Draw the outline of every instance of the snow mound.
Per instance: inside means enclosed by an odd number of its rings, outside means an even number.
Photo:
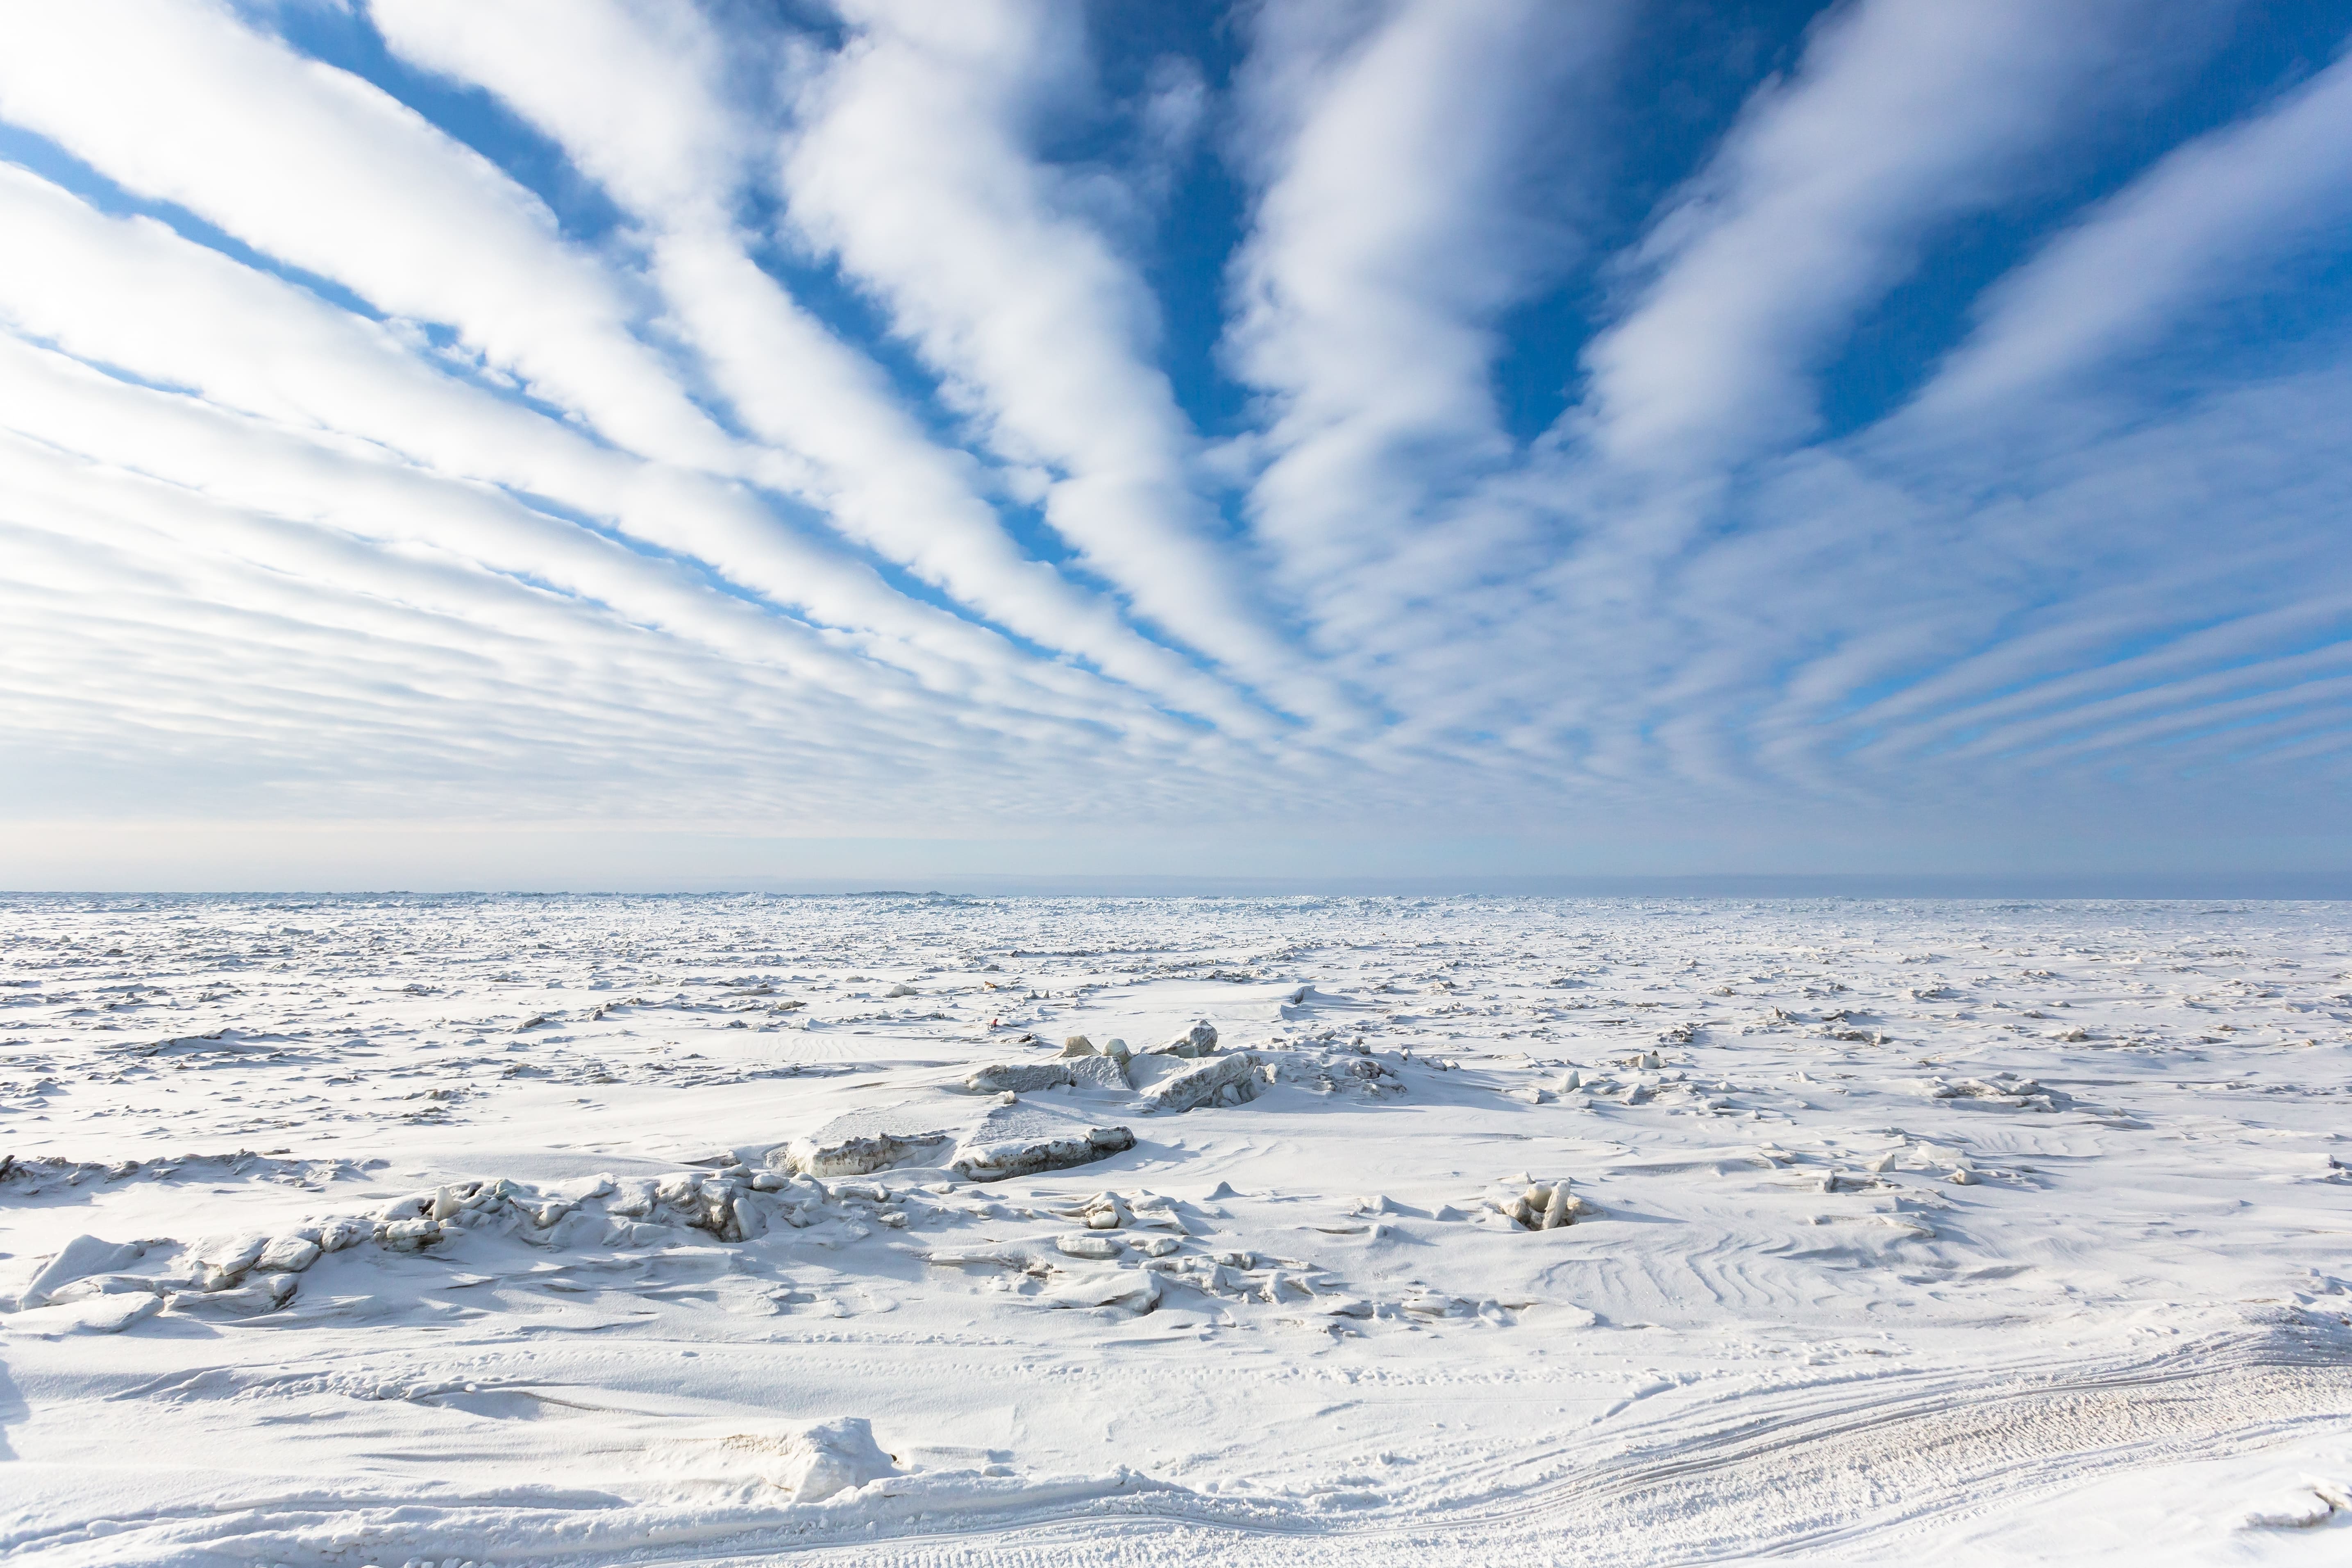
[[[754,1457],[763,1480],[790,1493],[794,1503],[817,1503],[900,1472],[893,1458],[877,1446],[867,1417],[842,1417],[773,1434],[738,1435],[726,1439],[727,1448]]]

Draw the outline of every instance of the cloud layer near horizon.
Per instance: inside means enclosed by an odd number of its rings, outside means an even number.
[[[2305,20],[2320,49],[2270,54],[2226,3],[1871,0],[1675,37],[1647,6],[1516,0],[1276,0],[1202,14],[1040,0],[750,7],[632,0],[114,1],[17,9],[0,27],[0,718],[16,760],[3,807],[17,822],[540,822],[814,835],[1162,832],[1240,821],[1346,832],[1612,837],[1703,815],[2016,824],[2126,815],[2187,834],[2240,798],[2290,831],[2330,832],[2352,769],[2352,70],[2323,6]]]

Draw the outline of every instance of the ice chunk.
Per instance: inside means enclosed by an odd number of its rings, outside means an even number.
[[[1119,1257],[1124,1248],[1113,1237],[1090,1234],[1059,1236],[1055,1243],[1057,1251],[1069,1257],[1107,1261]]]
[[[394,1250],[416,1250],[442,1240],[442,1228],[439,1222],[427,1217],[383,1222],[376,1228],[376,1240]]]
[[[952,1134],[937,1131],[914,1133],[882,1133],[851,1137],[821,1144],[803,1139],[771,1151],[765,1158],[769,1167],[814,1177],[856,1176],[908,1163],[932,1163],[953,1144]]]
[[[289,1274],[262,1275],[255,1283],[234,1289],[207,1292],[181,1291],[171,1294],[168,1306],[175,1313],[196,1312],[210,1316],[247,1317],[274,1311],[285,1305],[296,1294],[297,1281]]]
[[[1072,1086],[1124,1089],[1131,1087],[1118,1058],[1089,1053],[1045,1062],[1010,1062],[984,1065],[965,1077],[964,1089],[974,1093],[1021,1093]]]
[[[1548,1230],[1573,1224],[1578,1215],[1596,1212],[1593,1207],[1573,1194],[1569,1182],[1564,1179],[1549,1184],[1528,1184],[1523,1191],[1506,1191],[1489,1199],[1492,1207],[1522,1227],[1531,1230]]]
[[[1065,1058],[1087,1057],[1097,1054],[1095,1047],[1087,1036],[1081,1034],[1068,1037],[1065,1039],[1060,1055]]]
[[[344,1249],[372,1237],[374,1227],[369,1220],[351,1216],[340,1216],[327,1222],[320,1227],[318,1243],[323,1252],[332,1252]]]
[[[166,1279],[132,1274],[110,1273],[87,1276],[59,1287],[49,1293],[50,1303],[64,1303],[117,1295],[158,1294],[180,1282]]]
[[[1060,1061],[1044,1062],[1008,1062],[990,1064],[974,1070],[964,1079],[964,1089],[974,1093],[1026,1092],[1067,1086],[1074,1081],[1072,1066]]]
[[[1154,1109],[1182,1112],[1223,1098],[1233,1104],[1254,1098],[1264,1084],[1259,1058],[1255,1053],[1242,1052],[1211,1060],[1166,1079],[1144,1096]]]
[[[2074,1100],[2063,1091],[2048,1088],[2032,1079],[2002,1075],[2000,1082],[1964,1079],[1954,1081],[1939,1078],[1927,1079],[1916,1086],[1917,1091],[1933,1100],[1954,1100],[2046,1112],[2073,1107]]]
[[[1083,1133],[1046,1139],[1017,1139],[982,1145],[968,1145],[958,1151],[950,1164],[959,1173],[974,1182],[992,1182],[1093,1163],[1135,1147],[1133,1132],[1124,1126],[1091,1128]]]
[[[1072,1085],[1078,1087],[1124,1090],[1132,1087],[1120,1061],[1108,1056],[1090,1056],[1066,1063]]]
[[[267,1273],[297,1273],[307,1269],[322,1255],[320,1246],[307,1237],[297,1236],[283,1236],[272,1239],[261,1252],[253,1266],[257,1271]]]
[[[50,1305],[23,1311],[9,1321],[11,1331],[57,1338],[68,1334],[105,1334],[118,1332],[157,1313],[164,1304],[162,1296],[148,1292],[92,1293],[80,1298],[69,1298],[70,1287]]]
[[[1214,1026],[1203,1020],[1193,1024],[1186,1031],[1162,1045],[1150,1048],[1153,1053],[1189,1058],[1205,1057],[1213,1053],[1217,1048],[1218,1032]]]
[[[1181,1215],[1176,1201],[1165,1194],[1139,1194],[1130,1205],[1130,1224],[1171,1230],[1180,1235],[1190,1234],[1190,1228]]]
[[[1065,1308],[1110,1308],[1136,1315],[1150,1312],[1160,1302],[1161,1289],[1159,1274],[1140,1269],[1112,1269],[1074,1277],[1057,1284],[1041,1299],[1054,1306]]]
[[[200,1241],[194,1250],[197,1258],[226,1279],[232,1280],[251,1268],[268,1246],[271,1237],[258,1233],[208,1237]]]
[[[438,1195],[437,1189],[406,1194],[385,1205],[377,1216],[380,1221],[390,1222],[423,1217],[428,1214]]]
[[[2307,1529],[2327,1523],[2350,1502],[2341,1487],[2318,1483],[2286,1489],[2276,1493],[2241,1516],[2238,1527],[2244,1530],[2273,1529]]]
[[[1388,1068],[1366,1055],[1339,1054],[1326,1050],[1312,1054],[1303,1051],[1280,1053],[1271,1057],[1266,1065],[1267,1079],[1297,1083],[1320,1093],[1329,1093],[1344,1089],[1358,1089],[1379,1092],[1402,1092],[1404,1086]]]
[[[1097,1230],[1117,1230],[1132,1222],[1133,1214],[1117,1193],[1106,1191],[1088,1203],[1082,1213],[1088,1228]]]
[[[91,1236],[77,1236],[44,1264],[20,1294],[19,1306],[26,1309],[40,1307],[61,1288],[86,1276],[112,1272],[143,1255],[143,1248],[137,1243],[111,1243]]]

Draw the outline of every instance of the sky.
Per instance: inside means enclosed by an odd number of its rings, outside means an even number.
[[[2352,872],[2352,0],[1851,0],[1825,6],[1748,0],[108,0],[11,8],[0,22],[0,886],[25,888],[704,887],[1009,876],[1423,879],[1714,874]]]

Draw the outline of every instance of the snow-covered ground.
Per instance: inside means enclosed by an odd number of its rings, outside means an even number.
[[[2352,1558],[2352,916],[2347,905],[1476,900],[1036,900],[877,898],[19,898],[0,901],[0,1553],[39,1563],[1654,1563],[1735,1560],[2339,1563]]]

